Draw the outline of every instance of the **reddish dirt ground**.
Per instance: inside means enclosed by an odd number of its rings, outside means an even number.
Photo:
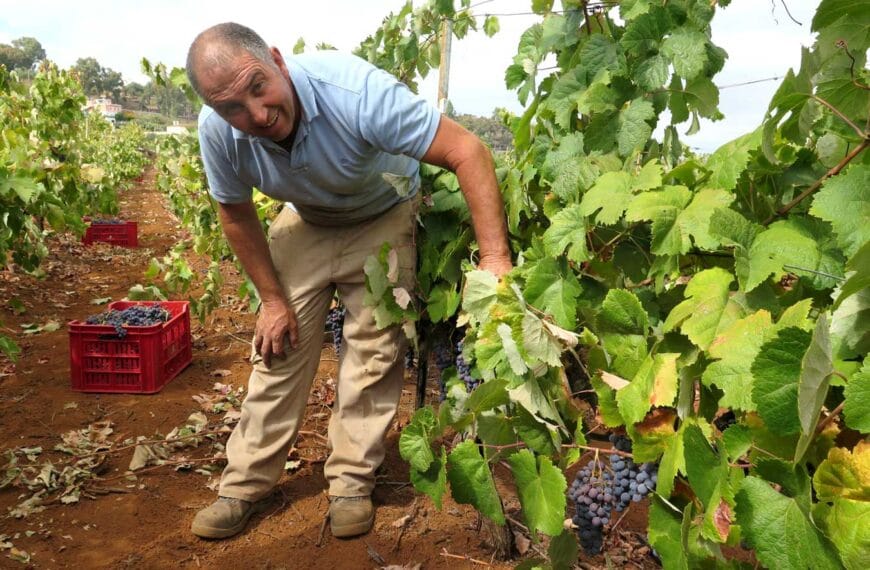
[[[397,568],[512,568],[522,557],[504,563],[493,559],[493,544],[474,509],[446,500],[441,512],[408,484],[408,470],[397,450],[398,432],[413,412],[415,385],[409,374],[397,422],[389,435],[388,452],[374,496],[378,508],[375,528],[366,536],[342,541],[321,530],[327,503],[322,464],[326,451],[322,441],[330,408],[312,396],[300,443],[303,467],[281,477],[273,506],[253,518],[244,534],[224,541],[204,541],[192,535],[188,528],[196,511],[211,503],[217,494],[205,486],[210,478],[194,471],[177,471],[168,466],[139,474],[134,486],[120,477],[113,483],[124,490],[68,505],[53,503],[45,510],[21,519],[6,517],[8,510],[27,497],[19,487],[0,490],[0,534],[31,556],[29,565],[8,558],[9,550],[0,550],[0,568],[319,568],[338,569]],[[71,391],[67,322],[104,310],[90,302],[97,298],[122,299],[133,284],[142,283],[150,258],[160,257],[186,236],[153,189],[153,173],[122,195],[120,218],[139,221],[139,249],[124,249],[101,244],[85,248],[72,235],[60,236],[49,241],[50,253],[44,264],[46,276],[39,280],[14,271],[0,271],[3,330],[14,337],[23,350],[18,364],[0,361],[0,451],[20,447],[40,446],[46,450],[39,459],[62,464],[69,457],[52,450],[63,433],[109,419],[113,424],[112,440],[167,433],[200,408],[191,396],[211,392],[215,381],[244,387],[249,371],[247,342],[253,330],[254,316],[243,312],[235,293],[239,278],[230,265],[226,266],[222,305],[204,325],[193,320],[193,363],[156,395],[89,394]],[[640,508],[631,514],[609,541],[608,557],[615,568],[656,567],[640,540],[646,514]],[[325,344],[313,394],[321,394],[335,377],[336,363],[331,344]],[[132,455],[132,448],[111,455],[103,478],[123,476]],[[21,335],[21,323],[44,323],[54,320],[64,325],[58,331]],[[605,568],[605,557],[580,557],[578,568]],[[521,519],[516,499],[505,504],[510,517]],[[7,305],[17,298],[27,311],[17,316]],[[192,266],[206,268],[205,260],[191,257]],[[393,524],[409,514],[411,518],[402,529]],[[0,482],[6,459],[0,454]],[[525,555],[535,556],[534,546]]]

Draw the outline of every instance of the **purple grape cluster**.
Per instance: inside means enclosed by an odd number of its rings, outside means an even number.
[[[406,370],[412,370],[416,367],[415,360],[415,353],[413,347],[409,346],[406,350],[404,358],[404,364]]]
[[[91,225],[119,225],[127,223],[122,220],[112,219],[91,219]]]
[[[569,498],[575,502],[575,514],[572,520],[577,527],[577,533],[581,545],[588,554],[597,554],[602,550],[604,527],[610,522],[612,511],[621,512],[632,502],[639,502],[655,488],[657,477],[657,465],[653,463],[636,464],[631,458],[614,453],[608,456],[609,464],[601,461],[597,457],[579,470],[568,492]],[[631,452],[631,443],[628,437],[611,434],[609,439],[617,451]]]
[[[126,327],[151,326],[168,321],[172,316],[170,312],[158,303],[153,305],[135,305],[122,310],[111,309],[102,313],[87,317],[86,323],[93,325],[110,325],[114,327],[117,334],[120,338],[124,338],[127,333]]]
[[[468,392],[472,391],[480,384],[480,380],[472,377],[471,370],[471,363],[466,361],[463,355],[464,339],[457,342],[455,353],[455,364],[458,374],[465,384]]]
[[[446,341],[442,338],[440,338],[433,343],[432,351],[435,365],[439,372],[440,402],[446,400],[446,385],[443,372],[454,365],[454,359],[453,348],[449,341]]]
[[[343,336],[343,326],[346,313],[346,307],[342,304],[338,304],[330,309],[327,318],[325,328],[328,331],[332,333],[334,347],[336,354],[340,354]]]

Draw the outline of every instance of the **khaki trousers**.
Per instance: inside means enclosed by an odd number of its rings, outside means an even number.
[[[390,243],[398,254],[400,284],[410,289],[414,284],[416,257],[414,234],[417,200],[410,200],[397,205],[375,219],[347,226],[329,227],[307,224],[291,209],[285,208],[269,229],[269,248],[278,276],[298,321],[299,343],[295,350],[285,345],[286,359],[273,358],[269,369],[258,355],[252,355],[253,367],[239,422],[227,443],[228,464],[222,475],[220,495],[254,502],[268,494],[280,476],[301,424],[320,358],[326,317],[336,289],[346,309],[335,401],[328,429],[330,454],[323,468],[331,496],[369,496],[375,484],[375,471],[385,457],[384,439],[396,413],[402,389],[407,341],[399,326],[378,330],[370,307],[364,306],[365,284],[364,264],[369,255],[377,255],[384,241]]]

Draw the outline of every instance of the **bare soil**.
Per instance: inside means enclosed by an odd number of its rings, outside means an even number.
[[[323,440],[329,415],[328,392],[336,376],[336,360],[331,344],[326,343],[299,444],[300,467],[280,479],[271,508],[253,518],[244,534],[221,541],[206,541],[193,536],[188,529],[195,513],[215,500],[214,479],[192,470],[175,471],[170,465],[139,473],[134,485],[123,478],[132,455],[132,448],[111,455],[103,479],[118,477],[106,486],[118,491],[68,505],[55,502],[45,510],[18,520],[5,515],[27,496],[25,488],[0,489],[0,535],[31,556],[28,564],[9,559],[9,549],[0,550],[0,568],[323,568],[332,570],[382,568],[509,568],[545,549],[545,543],[525,548],[526,554],[505,562],[494,559],[493,540],[473,508],[447,500],[440,511],[408,483],[408,468],[398,454],[398,434],[414,410],[414,375],[408,374],[398,418],[389,436],[388,451],[373,498],[378,507],[375,528],[365,536],[342,541],[321,530],[328,503],[321,465],[327,454]],[[5,333],[13,335],[23,350],[17,363],[0,360],[0,450],[39,445],[46,450],[39,459],[63,464],[69,457],[52,450],[62,434],[101,421],[112,421],[113,440],[167,433],[201,408],[191,397],[211,392],[215,381],[245,387],[249,371],[247,359],[254,320],[235,295],[240,276],[226,263],[222,306],[203,324],[193,321],[193,362],[156,395],[136,395],[79,393],[71,390],[67,323],[104,310],[90,301],[100,298],[123,299],[131,285],[142,282],[151,257],[161,257],[186,236],[154,188],[153,171],[122,196],[120,219],[138,220],[140,248],[127,249],[101,244],[85,247],[71,234],[52,238],[42,280],[11,269],[0,272],[0,316]],[[642,508],[633,510],[606,542],[607,557],[616,568],[656,568],[643,541],[646,511]],[[57,331],[24,336],[20,324],[61,322]],[[590,558],[580,554],[579,568],[606,568],[605,555]],[[510,517],[521,522],[518,500],[510,499],[505,506]],[[27,311],[17,315],[8,304],[17,298]],[[189,258],[199,272],[208,267],[205,259]],[[0,482],[6,458],[0,454]],[[428,400],[437,403],[437,393],[429,393]]]

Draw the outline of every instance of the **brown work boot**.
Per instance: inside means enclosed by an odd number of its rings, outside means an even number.
[[[371,529],[374,519],[374,508],[370,496],[340,497],[330,496],[329,515],[332,535],[341,538],[352,537],[366,533]]]
[[[197,513],[191,526],[192,533],[200,537],[217,539],[230,537],[237,534],[243,530],[252,514],[262,511],[266,505],[266,501],[259,501],[255,503],[239,499],[227,497],[220,497],[213,504]]]

